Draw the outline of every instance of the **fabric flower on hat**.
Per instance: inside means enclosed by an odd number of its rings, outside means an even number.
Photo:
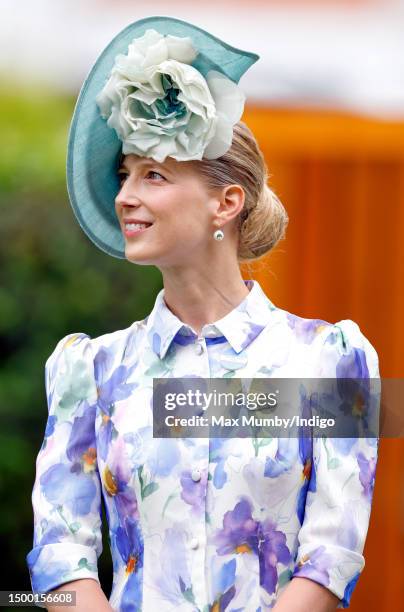
[[[142,37],[134,39],[128,48],[128,54],[118,54],[108,80],[96,99],[102,117],[107,120],[107,125],[115,130],[122,143],[122,153],[150,157],[161,163],[169,156],[179,161],[207,159],[217,159],[231,147],[234,124],[241,118],[244,108],[245,96],[236,83],[219,71],[210,70],[205,77],[192,64],[198,53],[193,46],[190,37],[165,36],[149,28]]]

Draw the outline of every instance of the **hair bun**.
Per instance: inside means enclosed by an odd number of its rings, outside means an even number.
[[[242,224],[241,229],[239,253],[239,259],[243,261],[254,260],[263,256],[271,250],[279,241],[285,237],[286,230],[289,220],[286,210],[278,197],[272,189],[265,182],[263,188],[257,202],[256,206],[249,210],[247,218]]]

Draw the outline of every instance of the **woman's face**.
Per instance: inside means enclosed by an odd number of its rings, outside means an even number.
[[[121,182],[121,188],[115,200],[116,211],[125,240],[125,255],[128,261],[140,264],[150,264],[162,267],[183,265],[202,258],[207,248],[212,250],[213,233],[217,227],[212,223],[221,201],[208,192],[205,185],[191,162],[180,162],[168,157],[164,163],[157,163],[153,159],[130,154],[125,156],[119,171]],[[138,222],[145,222],[153,224],[144,229],[130,224]]]

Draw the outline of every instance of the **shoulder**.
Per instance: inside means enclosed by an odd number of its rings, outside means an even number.
[[[350,319],[344,319],[333,323],[329,323],[322,328],[313,344],[313,353],[318,357],[318,376],[327,376],[341,378],[379,378],[379,359],[375,348],[362,331],[358,323]]]
[[[61,373],[67,370],[72,363],[79,361],[92,361],[92,355],[91,338],[83,332],[74,332],[66,335],[58,340],[54,348],[46,361],[45,367],[48,379],[55,374],[56,370]]]
[[[139,335],[145,323],[146,319],[132,323],[129,327],[100,335],[101,336],[92,337],[88,334],[84,332],[73,332],[66,335],[57,341],[56,345],[51,354],[48,358],[47,362],[51,362],[62,355],[73,354],[77,357],[92,354],[94,358],[101,348],[119,352],[119,348],[123,349],[132,340]]]
[[[343,377],[379,377],[379,362],[377,353],[374,347],[362,331],[358,323],[350,319],[344,319],[333,323],[322,319],[306,318],[293,314],[285,310],[279,309],[278,316],[282,322],[282,333],[289,337],[297,353],[313,365],[316,376]]]
[[[137,360],[137,356],[140,351],[140,344],[145,328],[146,319],[132,323],[129,327],[93,337],[84,332],[75,332],[67,334],[59,340],[46,362],[45,368],[46,372],[46,379],[49,385],[50,380],[58,375],[75,375],[79,372],[86,373],[96,379],[105,379],[112,370],[130,361],[133,365]]]

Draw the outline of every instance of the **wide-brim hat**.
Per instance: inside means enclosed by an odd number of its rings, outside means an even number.
[[[236,83],[249,67],[260,58],[257,54],[240,50],[227,44],[200,28],[184,21],[164,16],[153,16],[132,23],[116,35],[98,57],[82,86],[74,110],[68,140],[67,163],[67,188],[72,207],[79,224],[88,237],[103,251],[116,258],[125,258],[125,242],[115,210],[115,200],[120,188],[117,171],[122,151],[122,141],[101,115],[95,99],[109,78],[117,54],[127,54],[129,44],[136,38],[143,36],[148,29],[152,28],[161,34],[182,37],[191,37],[193,46],[199,52],[191,65],[205,77],[212,70],[220,72]]]

